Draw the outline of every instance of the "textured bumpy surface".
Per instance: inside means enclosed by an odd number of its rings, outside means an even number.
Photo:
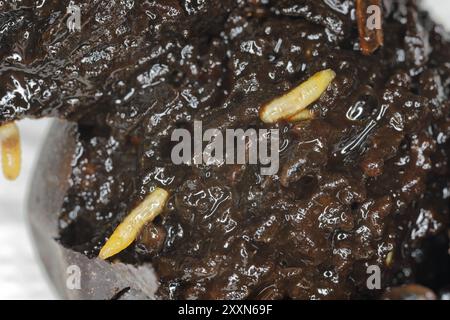
[[[443,31],[418,9],[414,0],[384,1],[384,46],[367,57],[360,52],[353,1],[280,0],[276,1],[163,0],[159,1],[101,0],[81,4],[82,32],[70,33],[66,26],[68,1],[20,1],[0,3],[0,124],[25,117],[56,116],[78,122],[78,139],[67,193],[59,221],[61,243],[68,249],[94,259],[117,224],[156,187],[163,187],[172,194],[162,215],[144,229],[134,244],[114,258],[138,266],[151,262],[161,283],[156,295],[160,298],[301,299],[359,298],[380,296],[381,292],[366,289],[366,266],[376,264],[383,270],[383,287],[416,281],[439,290],[450,284],[448,249],[448,157],[450,69],[450,46]],[[172,165],[170,134],[174,128],[192,129],[193,120],[201,120],[208,128],[279,128],[282,134],[281,167],[277,175],[262,177],[257,165],[210,167]],[[263,124],[258,115],[260,107],[324,69],[332,69],[337,75],[325,94],[312,106],[316,119],[297,123]]]

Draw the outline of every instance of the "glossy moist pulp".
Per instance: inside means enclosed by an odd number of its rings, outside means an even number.
[[[360,53],[354,1],[232,0],[91,1],[82,4],[82,32],[70,33],[66,26],[68,1],[41,1],[43,5],[21,0],[0,2],[0,123],[27,117],[55,116],[78,122],[78,140],[68,192],[60,218],[61,242],[65,246],[94,258],[117,225],[155,187],[165,188],[172,195],[162,215],[145,227],[135,243],[113,259],[135,264],[151,263],[160,278],[159,298],[245,299],[320,299],[377,297],[383,291],[369,291],[366,286],[368,264],[381,266],[383,287],[409,282],[421,282],[437,290],[450,283],[448,268],[448,162],[449,142],[450,46],[443,31],[412,0],[384,1],[384,46],[369,57]],[[194,120],[202,120],[204,128],[278,128],[281,133],[280,171],[275,176],[261,176],[258,165],[226,165],[219,167],[172,165],[170,136],[175,127],[192,130]],[[297,123],[263,124],[258,115],[259,107],[328,67],[338,74],[328,89],[313,106],[316,119]]]

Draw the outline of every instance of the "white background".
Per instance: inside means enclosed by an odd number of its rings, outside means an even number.
[[[26,203],[27,187],[30,183],[30,179],[36,162],[39,150],[48,131],[50,120],[26,120],[18,123],[21,130],[23,151],[22,174],[16,182],[6,182],[0,175],[0,299],[55,299],[56,295],[46,279],[45,273],[41,268],[40,263],[35,254],[32,241],[29,234],[24,212]],[[431,11],[434,17],[450,28],[450,0],[425,0],[425,4]]]

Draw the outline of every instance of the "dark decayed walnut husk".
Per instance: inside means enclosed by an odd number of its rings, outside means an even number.
[[[375,46],[361,46],[354,1],[281,0],[275,1],[194,0],[122,1],[99,0],[82,2],[82,32],[71,32],[66,27],[68,1],[47,1],[38,8],[35,1],[0,2],[0,125],[27,117],[54,116],[77,123],[70,135],[65,123],[54,127],[38,167],[30,202],[30,213],[37,246],[61,294],[75,298],[246,299],[324,299],[381,298],[385,288],[411,283],[427,286],[438,293],[450,284],[448,247],[449,145],[450,46],[447,33],[411,0],[372,1],[383,4],[383,42],[375,32]],[[260,176],[259,165],[175,166],[170,160],[170,133],[177,127],[192,131],[193,120],[203,121],[204,129],[281,129],[280,171],[274,176]],[[155,187],[165,188],[171,195],[164,211],[151,223],[160,230],[163,243],[153,243],[144,232],[125,250],[105,262],[97,258],[103,244],[125,217]],[[263,123],[259,117],[260,108],[327,68],[336,74],[327,90],[309,108],[315,117],[297,122]],[[72,291],[65,288],[66,266],[77,264],[83,273],[82,291]],[[368,265],[377,265],[381,268],[382,290],[370,290],[366,285]]]

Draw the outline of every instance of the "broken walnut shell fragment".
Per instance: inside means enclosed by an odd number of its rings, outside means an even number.
[[[382,15],[383,9],[381,0],[356,0],[356,14],[358,26],[359,38],[360,46],[363,54],[367,56],[371,54],[384,44],[384,35],[382,25]]]

